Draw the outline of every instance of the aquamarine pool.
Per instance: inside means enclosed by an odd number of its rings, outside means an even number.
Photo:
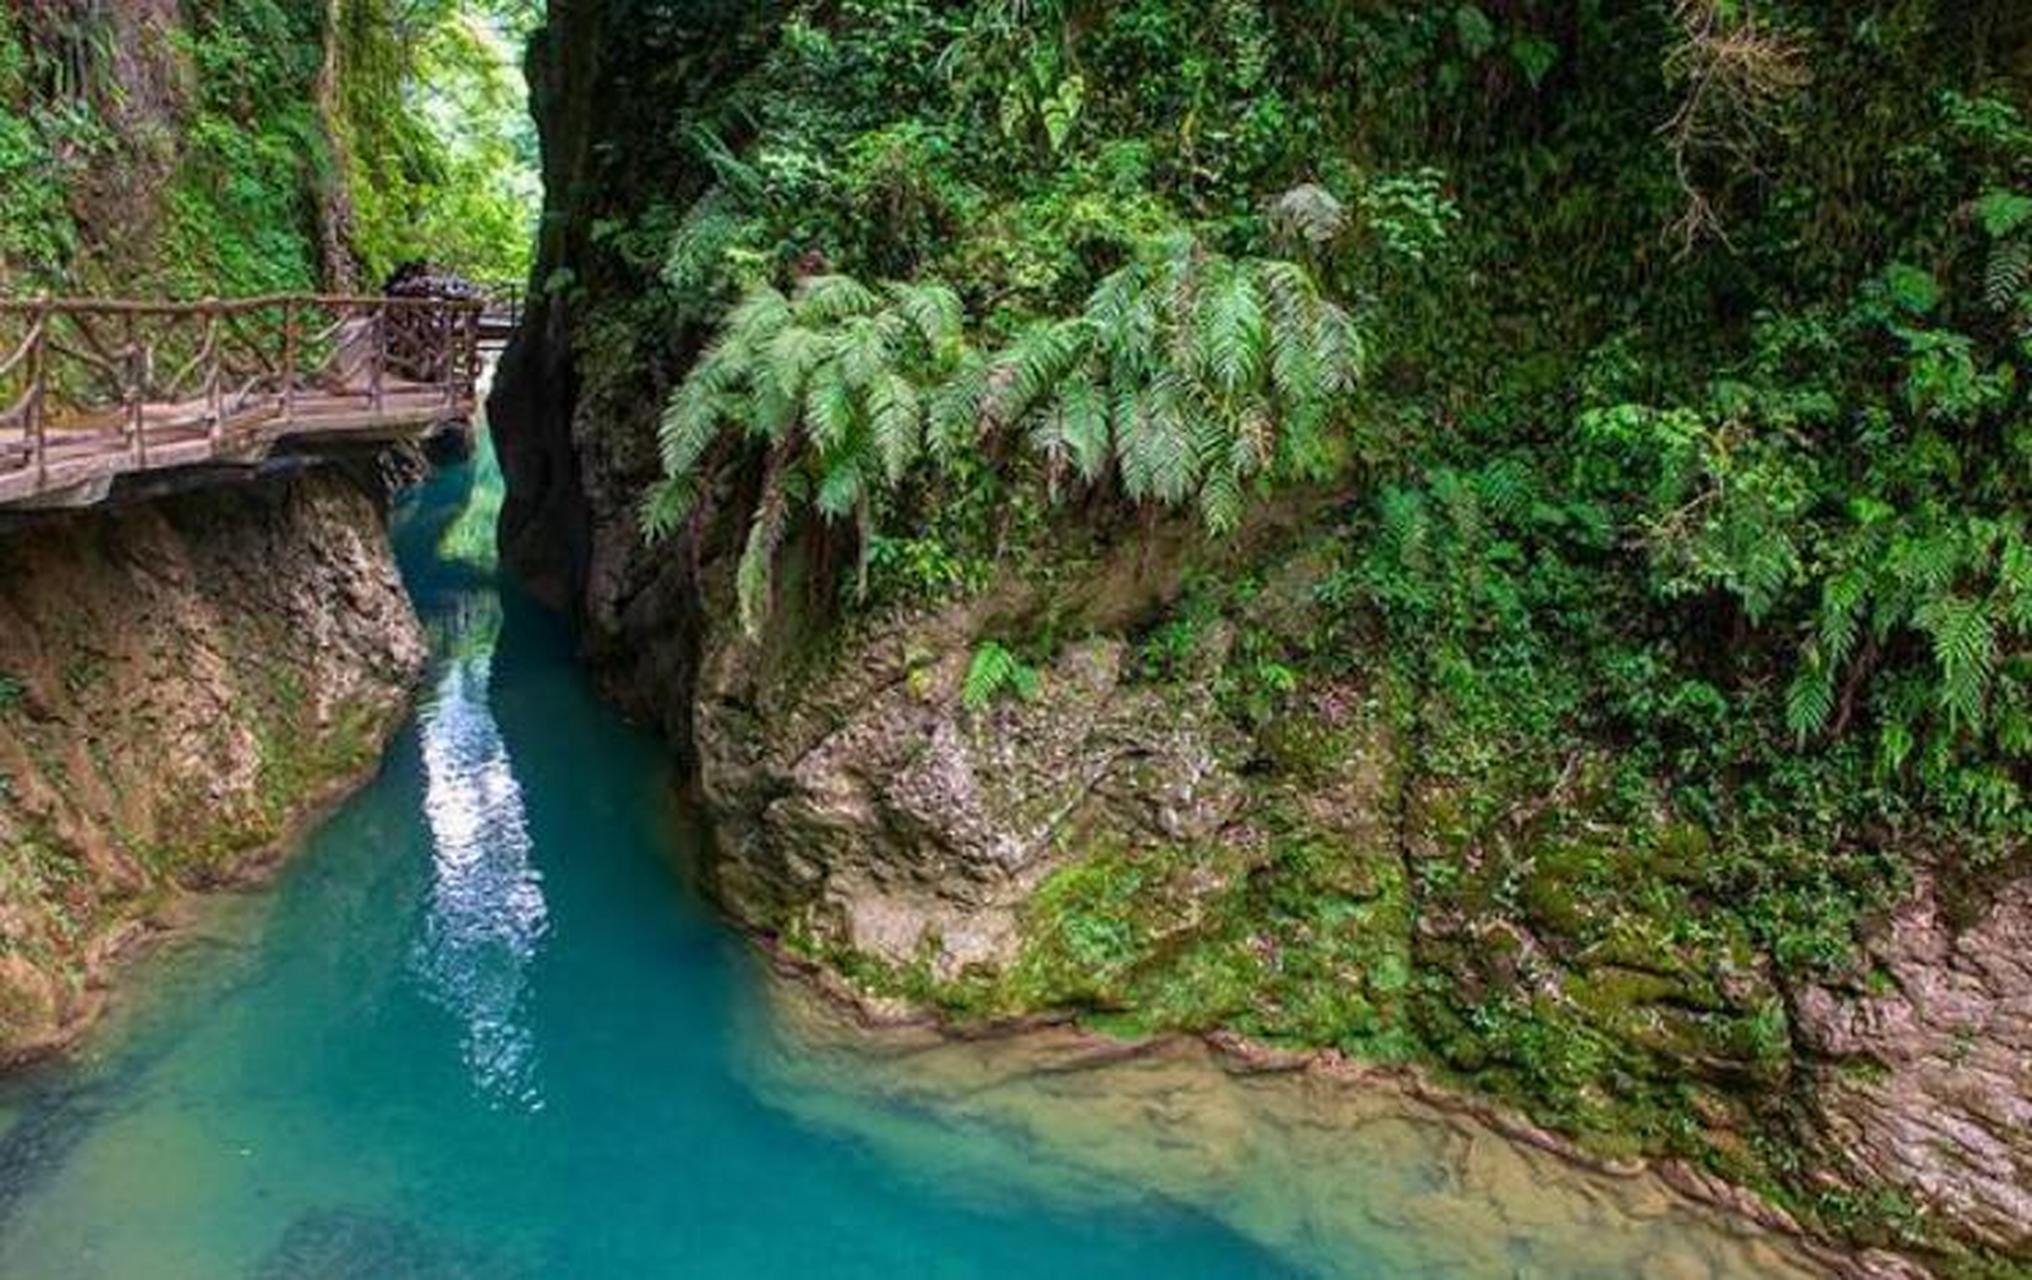
[[[664,747],[622,725],[580,678],[561,624],[496,586],[483,549],[498,475],[485,460],[440,474],[398,513],[397,538],[405,573],[435,640],[427,693],[374,780],[313,836],[271,890],[207,907],[201,927],[134,974],[123,1012],[76,1055],[0,1084],[0,1276],[37,1280],[102,1278],[777,1277],[1257,1277],[1311,1274],[1629,1274],[1668,1241],[1686,1274],[1758,1274],[1765,1256],[1730,1233],[1585,1190],[1553,1212],[1551,1192],[1493,1189],[1414,1125],[1380,1147],[1329,1137],[1320,1157],[1273,1144],[1252,1111],[1198,1110],[1175,1080],[1144,1075],[1177,1115],[1147,1115],[1154,1102],[1089,1113],[1114,1087],[1103,1073],[1081,1098],[1053,1083],[1004,1107],[978,1105],[968,1070],[947,1073],[948,1091],[880,1086],[894,1058],[860,1081],[852,1050],[814,1059],[769,1040],[770,982],[747,948],[688,889],[681,869],[695,833],[676,803]],[[1295,1143],[1316,1126],[1296,1121],[1278,1142]]]

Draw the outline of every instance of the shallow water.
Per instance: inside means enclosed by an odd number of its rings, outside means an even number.
[[[1226,1076],[1186,1047],[1104,1066],[1050,1036],[1000,1044],[932,1045],[852,1032],[776,981],[686,887],[680,870],[699,836],[676,805],[663,749],[615,721],[578,675],[561,627],[495,584],[486,543],[499,475],[484,461],[440,474],[398,513],[398,553],[435,643],[427,693],[374,780],[320,829],[270,892],[213,903],[191,935],[149,961],[115,1020],[73,1057],[0,1084],[0,1276],[32,1278],[1022,1276],[1772,1275],[1787,1267],[1775,1248],[1675,1203],[1647,1182],[1593,1179],[1389,1095]]]

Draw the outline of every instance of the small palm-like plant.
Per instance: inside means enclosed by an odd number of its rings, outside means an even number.
[[[960,303],[951,290],[937,284],[889,284],[873,289],[842,275],[809,278],[790,296],[767,284],[752,288],[729,315],[719,341],[701,358],[664,410],[659,437],[663,477],[646,497],[640,515],[651,540],[665,536],[687,517],[697,500],[701,461],[722,433],[735,433],[768,447],[763,486],[736,579],[743,628],[756,635],[766,613],[774,554],[798,505],[808,503],[829,518],[854,517],[866,525],[873,488],[897,483],[923,449],[927,408],[925,391],[964,351]]]

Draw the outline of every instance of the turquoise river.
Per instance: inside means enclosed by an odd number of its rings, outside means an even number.
[[[684,867],[700,851],[664,747],[619,722],[581,679],[563,626],[496,583],[487,549],[500,478],[486,458],[441,472],[396,511],[397,555],[435,646],[424,693],[374,779],[314,832],[271,887],[206,903],[196,926],[137,967],[110,1022],[67,1057],[0,1082],[0,1276],[19,1280],[526,1277],[948,1277],[1595,1276],[1720,1277],[1810,1274],[1785,1247],[1683,1203],[1650,1179],[1592,1176],[1374,1083],[1229,1074],[1188,1042],[1131,1055],[1068,1032],[949,1044],[925,1032],[859,1032],[769,967],[690,890]]]

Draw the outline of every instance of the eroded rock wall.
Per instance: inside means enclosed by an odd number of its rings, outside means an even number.
[[[186,891],[232,882],[264,864],[304,817],[370,771],[424,661],[422,632],[395,570],[377,480],[328,467],[289,478],[223,486],[124,507],[67,514],[0,534],[0,1060],[62,1042],[98,1008],[107,961]]]
[[[1864,946],[1871,965],[1852,987],[1809,987],[1795,1002],[1799,1032],[1817,1057],[1815,1092],[1827,1145],[1851,1171],[1871,1181],[1898,1187],[1990,1245],[2032,1253],[2032,1014],[2032,877],[2010,881],[1968,921],[1951,920],[1936,876],[1928,873],[1900,906],[1870,930]]]

